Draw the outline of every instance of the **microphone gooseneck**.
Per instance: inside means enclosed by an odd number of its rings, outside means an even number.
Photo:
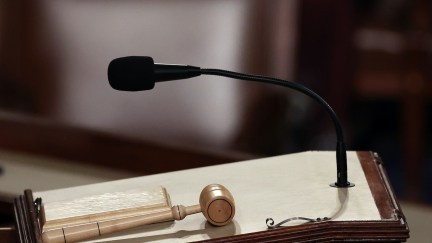
[[[124,57],[115,59],[109,64],[108,71],[108,77],[110,85],[115,89],[127,91],[135,91],[152,89],[156,82],[166,81],[190,78],[202,75],[213,75],[250,81],[273,84],[290,88],[302,93],[312,98],[322,106],[330,117],[335,128],[337,141],[336,147],[337,181],[330,186],[342,188],[355,186],[348,181],[346,147],[344,140],[342,128],[340,122],[331,106],[321,97],[313,91],[301,84],[285,80],[263,76],[246,74],[217,69],[206,69],[193,66],[165,64],[154,64],[152,57],[139,57],[133,56],[131,57]]]
[[[330,185],[336,187],[350,187],[355,185],[348,181],[347,169],[346,146],[344,142],[343,131],[340,123],[338,118],[336,114],[329,104],[321,97],[313,91],[306,87],[298,83],[293,82],[285,80],[262,76],[245,74],[234,72],[216,69],[201,69],[201,74],[208,75],[215,75],[220,76],[264,83],[268,83],[286,87],[293,89],[302,93],[310,97],[319,103],[325,110],[330,117],[332,121],[336,131],[337,143],[336,149],[337,175],[337,181]]]

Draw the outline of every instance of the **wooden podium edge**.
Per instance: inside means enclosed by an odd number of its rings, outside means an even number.
[[[14,206],[15,218],[15,222],[18,235],[19,242],[26,243],[42,243],[40,220],[36,216],[35,207],[34,205],[33,194],[31,190],[28,189],[24,191],[24,195],[21,195],[15,199]]]
[[[379,241],[392,242],[405,242],[409,236],[409,229],[404,215],[397,201],[393,190],[390,184],[381,159],[376,152],[359,151],[357,154],[360,161],[382,220],[366,221],[328,221],[317,223],[306,224],[289,227],[283,227],[250,233],[206,240],[202,242],[283,242],[335,242],[348,240],[355,242]],[[33,196],[31,190],[25,190],[24,195],[19,196],[15,200],[14,206],[18,236],[20,242],[42,243],[40,221],[36,216],[35,212]],[[265,225],[265,219],[263,219],[263,225]]]
[[[373,152],[359,151],[357,154],[362,166],[364,171],[367,176],[367,180],[376,204],[383,220],[390,219],[399,219],[403,224],[407,225],[406,219],[398,202],[395,195],[393,188],[389,182],[387,173],[383,165],[383,161],[378,154]]]

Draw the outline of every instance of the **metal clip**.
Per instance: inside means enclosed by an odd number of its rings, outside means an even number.
[[[293,217],[282,221],[279,223],[275,225],[274,224],[274,220],[271,218],[267,218],[266,220],[266,224],[269,229],[273,229],[282,226],[282,225],[291,221],[299,220],[308,221],[305,223],[319,222],[331,220],[332,219],[327,217],[321,218],[317,218],[315,219],[303,217]]]

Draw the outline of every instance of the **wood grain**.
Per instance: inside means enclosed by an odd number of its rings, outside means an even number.
[[[137,188],[124,191],[103,192],[93,195],[89,195],[68,200],[55,201],[44,203],[44,210],[45,222],[43,226],[43,231],[48,231],[53,229],[83,224],[87,224],[92,222],[107,221],[116,219],[150,214],[156,212],[163,212],[170,211],[171,203],[165,188],[159,186],[154,188]]]

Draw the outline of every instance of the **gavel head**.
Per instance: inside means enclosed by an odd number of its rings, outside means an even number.
[[[208,221],[212,224],[216,226],[222,226],[230,223],[235,213],[235,207],[234,200],[231,194],[224,186],[217,184],[210,184],[203,189],[200,195],[199,201],[202,212]]]

